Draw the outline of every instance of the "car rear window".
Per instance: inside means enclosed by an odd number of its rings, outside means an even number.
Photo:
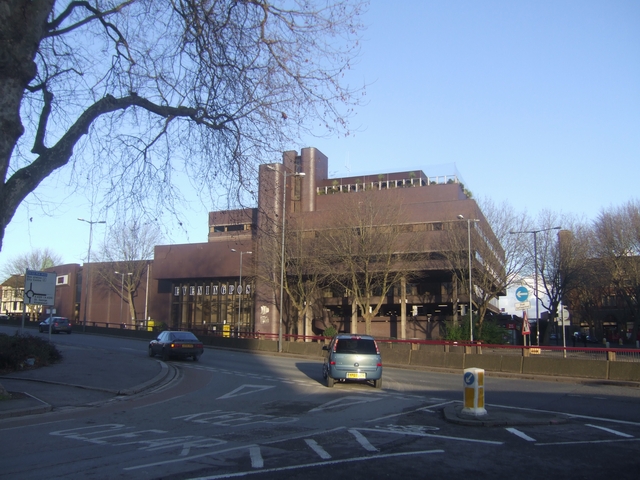
[[[376,354],[377,352],[376,346],[373,340],[367,339],[337,339],[336,344],[335,353],[345,353],[368,354]]]
[[[186,341],[197,341],[197,339],[194,334],[193,334],[189,332],[182,332],[180,333],[176,333],[172,334],[172,338],[173,340]]]

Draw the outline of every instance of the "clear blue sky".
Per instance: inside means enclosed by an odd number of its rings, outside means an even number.
[[[517,209],[534,215],[543,208],[595,218],[601,209],[622,204],[639,196],[640,176],[640,4],[639,0],[470,1],[402,1],[372,0],[367,16],[361,58],[347,78],[355,84],[368,83],[366,102],[354,119],[355,135],[341,139],[305,139],[291,149],[314,145],[329,157],[332,176],[420,169],[429,175],[454,166],[476,198],[489,196],[497,202],[508,200]],[[29,207],[20,210],[6,232],[0,263],[35,248],[51,247],[67,263],[82,263],[87,256],[88,225],[75,220],[79,217],[92,218],[86,198],[68,191],[60,181],[50,180],[39,191],[41,197],[61,202],[46,215],[33,196]],[[194,203],[186,220],[187,234],[176,231],[167,243],[207,242],[207,210]],[[94,227],[94,249],[105,234],[105,226]]]

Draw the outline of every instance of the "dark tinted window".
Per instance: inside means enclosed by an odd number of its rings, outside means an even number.
[[[346,353],[369,354],[377,354],[376,347],[374,341],[366,339],[337,339],[336,353]]]
[[[177,332],[171,335],[173,340],[186,341],[197,341],[197,339],[193,333],[189,332]]]

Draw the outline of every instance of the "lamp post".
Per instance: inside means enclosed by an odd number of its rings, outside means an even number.
[[[537,345],[540,346],[540,333],[539,312],[538,289],[538,274],[537,251],[537,234],[543,232],[554,230],[559,230],[562,228],[559,226],[555,227],[551,227],[542,229],[525,231],[510,231],[509,234],[533,234],[534,242],[534,291],[535,299],[536,321],[536,329]]]
[[[252,254],[252,251],[240,251],[240,265],[239,285],[238,287],[240,291],[238,293],[239,297],[238,318],[238,323],[237,327],[239,332],[241,321],[241,307],[243,290],[242,283],[242,270],[243,262],[242,260],[243,254]],[[232,248],[230,251],[237,252],[237,250]]]
[[[467,219],[468,233],[468,258],[469,280],[469,303],[470,333],[470,342],[473,342],[473,315],[472,311],[473,297],[472,270],[471,240],[470,229],[471,222],[478,222],[478,219]],[[457,219],[464,220],[464,216],[459,214]]]
[[[87,268],[85,274],[87,278],[86,282],[86,286],[87,290],[84,304],[83,327],[83,333],[86,329],[87,309],[88,304],[90,301],[90,279],[89,274],[90,262],[92,239],[92,229],[94,224],[105,224],[107,221],[94,221],[88,220],[81,218],[77,220],[88,223],[90,228],[89,235],[89,241],[87,259]]]
[[[127,275],[131,277],[132,273],[125,273],[116,271],[113,273],[120,274],[121,276],[121,298],[120,319],[120,323],[122,326],[123,302],[123,296],[124,276]]]
[[[282,215],[282,236],[281,259],[280,295],[279,329],[278,336],[278,352],[281,353],[283,345],[283,288],[285,261],[285,234],[286,192],[286,181],[287,177],[296,176],[300,177],[305,176],[305,172],[298,172],[288,173],[284,170],[281,172],[271,165],[267,165],[268,170],[269,169],[283,174],[283,192]]]

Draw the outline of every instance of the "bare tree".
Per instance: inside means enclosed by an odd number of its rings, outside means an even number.
[[[638,331],[640,327],[640,201],[632,200],[624,205],[603,210],[594,224],[597,254],[606,266],[612,286],[625,303],[633,319],[633,338],[638,338]]]
[[[534,251],[533,236],[527,236],[529,240],[530,266],[536,265],[533,261],[534,255],[537,249],[537,272],[533,273],[539,277],[539,290],[538,294],[540,303],[549,313],[549,319],[553,321],[557,316],[561,302],[565,296],[575,288],[580,286],[589,263],[590,249],[590,230],[586,224],[571,215],[564,215],[546,210],[540,213],[537,220],[536,248]],[[556,229],[561,226],[561,230]]]
[[[301,218],[288,218],[287,223],[287,229],[285,233],[285,240],[283,288],[286,295],[283,299],[284,312],[289,312],[289,304],[295,312],[295,317],[291,318],[287,315],[283,315],[283,323],[286,333],[296,333],[300,335],[312,335],[311,322],[314,314],[318,314],[321,307],[321,292],[329,280],[329,274],[317,260],[321,252],[319,243],[315,241],[315,232],[305,228]],[[282,266],[282,239],[279,232],[274,229],[271,234],[265,231],[261,237],[261,249],[260,260],[257,271],[263,283],[270,285],[274,291],[279,291],[280,285],[280,279],[279,272],[274,270],[274,265]]]
[[[332,282],[342,290],[347,292],[365,320],[365,334],[371,334],[371,322],[381,309],[384,299],[394,286],[398,286],[409,278],[416,269],[420,255],[416,245],[419,240],[415,234],[403,232],[401,226],[405,223],[402,205],[390,195],[379,195],[379,192],[363,192],[356,194],[345,194],[343,207],[331,220],[332,226],[319,231],[317,240],[321,245],[321,253],[317,258],[322,264],[321,268],[331,273]]]
[[[97,273],[102,283],[115,292],[118,296],[123,295],[122,301],[128,305],[129,319],[134,320],[142,317],[136,307],[135,301],[141,283],[148,277],[149,260],[153,259],[154,246],[162,242],[162,237],[159,227],[154,223],[144,223],[138,220],[123,220],[110,228],[104,242],[99,248],[96,256],[97,264]]]
[[[23,275],[27,269],[40,271],[51,268],[62,263],[62,257],[48,248],[31,250],[31,252],[16,256],[5,263],[2,268],[2,272],[5,277],[9,277],[15,274],[19,274]]]
[[[228,202],[238,202],[255,190],[256,164],[278,154],[306,133],[348,133],[348,119],[360,99],[361,89],[345,86],[344,75],[359,52],[360,16],[366,3],[356,0],[272,2],[264,0],[176,0],[151,2],[144,0],[57,1],[53,0],[4,0],[0,13],[0,249],[6,228],[21,203],[49,176],[73,161],[69,176],[73,185],[100,192],[103,206],[120,203],[130,209],[168,211],[181,218],[177,203],[185,199],[174,182],[180,171],[192,182],[192,190],[211,201],[220,195],[218,188],[226,188]]]
[[[520,230],[527,221],[527,215],[515,211],[509,203],[496,204],[487,197],[481,201],[477,216],[478,222],[463,220],[451,223],[442,253],[448,258],[456,285],[469,285],[469,247],[471,247],[472,265],[472,282],[473,286],[472,301],[478,310],[474,320],[474,328],[480,339],[485,318],[492,302],[505,295],[508,288],[518,282],[526,262],[526,241],[520,236],[511,234],[511,232]]]

